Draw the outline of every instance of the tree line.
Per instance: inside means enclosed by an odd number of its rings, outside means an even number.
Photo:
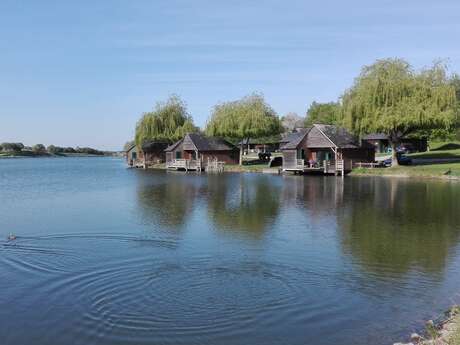
[[[0,144],[0,152],[7,153],[12,153],[31,152],[37,154],[83,154],[100,155],[104,155],[104,152],[93,148],[87,147],[61,147],[53,145],[46,147],[42,144],[38,144],[31,146],[26,146],[22,143],[10,143],[6,142]]]
[[[235,144],[246,138],[258,138],[276,135],[300,127],[308,127],[314,123],[331,124],[345,127],[359,137],[371,133],[383,133],[387,135],[394,152],[401,139],[411,135],[452,139],[458,134],[460,107],[460,77],[456,74],[450,74],[446,65],[439,62],[417,71],[406,60],[394,58],[378,60],[370,66],[364,66],[352,85],[335,101],[327,103],[313,102],[303,117],[293,113],[280,117],[265,100],[262,94],[254,93],[235,101],[223,102],[214,106],[203,132],[210,136],[222,136]],[[153,111],[143,114],[136,126],[135,143],[139,146],[148,141],[174,142],[189,132],[196,132],[200,130],[194,124],[185,104],[177,95],[173,95],[165,102],[158,103]]]

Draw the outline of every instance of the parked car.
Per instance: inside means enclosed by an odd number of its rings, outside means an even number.
[[[270,152],[262,152],[258,153],[259,160],[264,162],[268,162],[270,160],[271,154]]]
[[[402,165],[410,165],[412,164],[412,160],[411,158],[406,156],[401,153],[398,152],[397,155],[397,159],[399,164]],[[392,158],[389,158],[383,161],[383,165],[386,167],[390,167],[392,164]]]

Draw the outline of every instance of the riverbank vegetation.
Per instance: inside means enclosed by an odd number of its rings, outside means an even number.
[[[188,113],[186,104],[178,95],[172,95],[164,102],[158,102],[153,111],[144,113],[136,125],[135,136],[135,143],[140,147],[145,143],[151,141],[158,141],[165,142],[170,144],[178,140],[188,133],[193,132],[197,132],[198,128],[194,124],[191,115]]]
[[[355,168],[350,175],[365,175],[386,176],[409,177],[441,178],[449,178],[460,179],[460,162],[458,163],[432,164],[409,166],[399,166],[387,168]]]
[[[101,151],[99,150],[87,147],[62,147],[51,145],[46,147],[42,144],[37,144],[31,147],[25,145],[21,143],[2,143],[0,146],[0,157],[39,157],[62,156],[64,157],[69,156],[100,156],[112,154],[112,152]]]
[[[264,97],[260,94],[253,94],[234,101],[221,103],[215,106],[205,130],[208,135],[213,136],[220,136],[226,138],[234,143],[240,142],[240,166],[243,162],[243,147],[242,140],[248,138],[257,138],[275,135],[282,132],[282,125],[280,120],[276,113],[265,101]]]
[[[408,156],[414,159],[460,159],[460,141],[453,141],[451,142],[440,142],[430,143],[430,150],[425,152],[421,152],[409,154]]]
[[[338,100],[325,103],[313,102],[306,113],[306,118],[291,112],[281,118],[265,100],[262,94],[254,93],[237,100],[224,102],[215,105],[203,131],[206,135],[222,137],[234,144],[240,146],[240,165],[243,165],[243,141],[248,138],[260,140],[266,137],[274,138],[300,127],[308,127],[314,123],[329,124],[344,127],[360,138],[369,133],[381,133],[387,136],[392,148],[392,167],[398,167],[397,148],[402,138],[421,137],[430,138],[430,152],[416,153],[408,155],[418,165],[401,167],[397,169],[358,169],[353,173],[360,174],[419,176],[457,176],[458,167],[454,159],[460,158],[460,77],[449,72],[447,66],[439,62],[417,71],[406,60],[395,58],[378,60],[369,66],[364,66],[352,86],[344,92]],[[171,95],[165,102],[158,102],[152,112],[144,113],[136,126],[135,140],[127,143],[125,148],[130,148],[134,142],[139,148],[148,141],[158,141],[170,144],[180,139],[188,132],[197,132],[201,131],[194,123],[185,102],[175,95]],[[247,168],[254,171],[263,170],[263,163],[258,167]],[[444,139],[443,143],[433,144],[433,139]]]
[[[453,333],[451,338],[449,342],[449,345],[460,345],[460,317],[458,317],[456,321],[454,326],[456,329]]]
[[[372,65],[364,67],[354,84],[342,97],[343,106],[342,119],[343,124],[353,132],[361,136],[367,133],[382,133],[387,135],[393,152],[393,165],[398,165],[396,149],[402,138],[415,134],[419,131],[428,131],[438,129],[445,129],[458,125],[458,119],[456,91],[453,82],[456,77],[450,77],[445,66],[439,63],[420,71],[415,71],[408,62],[400,59],[387,59],[378,61]]]

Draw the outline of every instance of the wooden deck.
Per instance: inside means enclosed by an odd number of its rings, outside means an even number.
[[[206,163],[201,160],[175,159],[166,163],[166,168],[172,170],[198,171],[199,172],[203,171],[210,172],[223,172],[225,163],[215,160],[208,160]]]
[[[308,163],[306,164],[303,159],[297,159],[295,165],[291,166],[283,166],[283,171],[298,173],[318,173],[340,175],[344,176],[344,160],[330,161],[323,161],[322,163],[312,166],[311,167]]]
[[[168,169],[175,170],[196,171],[202,171],[203,169],[203,165],[201,161],[199,160],[176,159],[175,159],[174,160],[167,162],[166,163],[166,168]]]

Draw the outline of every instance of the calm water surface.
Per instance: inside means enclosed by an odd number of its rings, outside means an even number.
[[[444,308],[460,300],[460,184],[441,181],[417,181],[379,178],[271,176],[256,174],[201,175],[134,170],[127,170],[121,160],[106,158],[65,158],[0,160],[0,342],[5,345],[100,344],[316,344],[390,344],[421,328],[424,320],[437,316]],[[10,231],[18,236],[13,242],[6,239]]]

